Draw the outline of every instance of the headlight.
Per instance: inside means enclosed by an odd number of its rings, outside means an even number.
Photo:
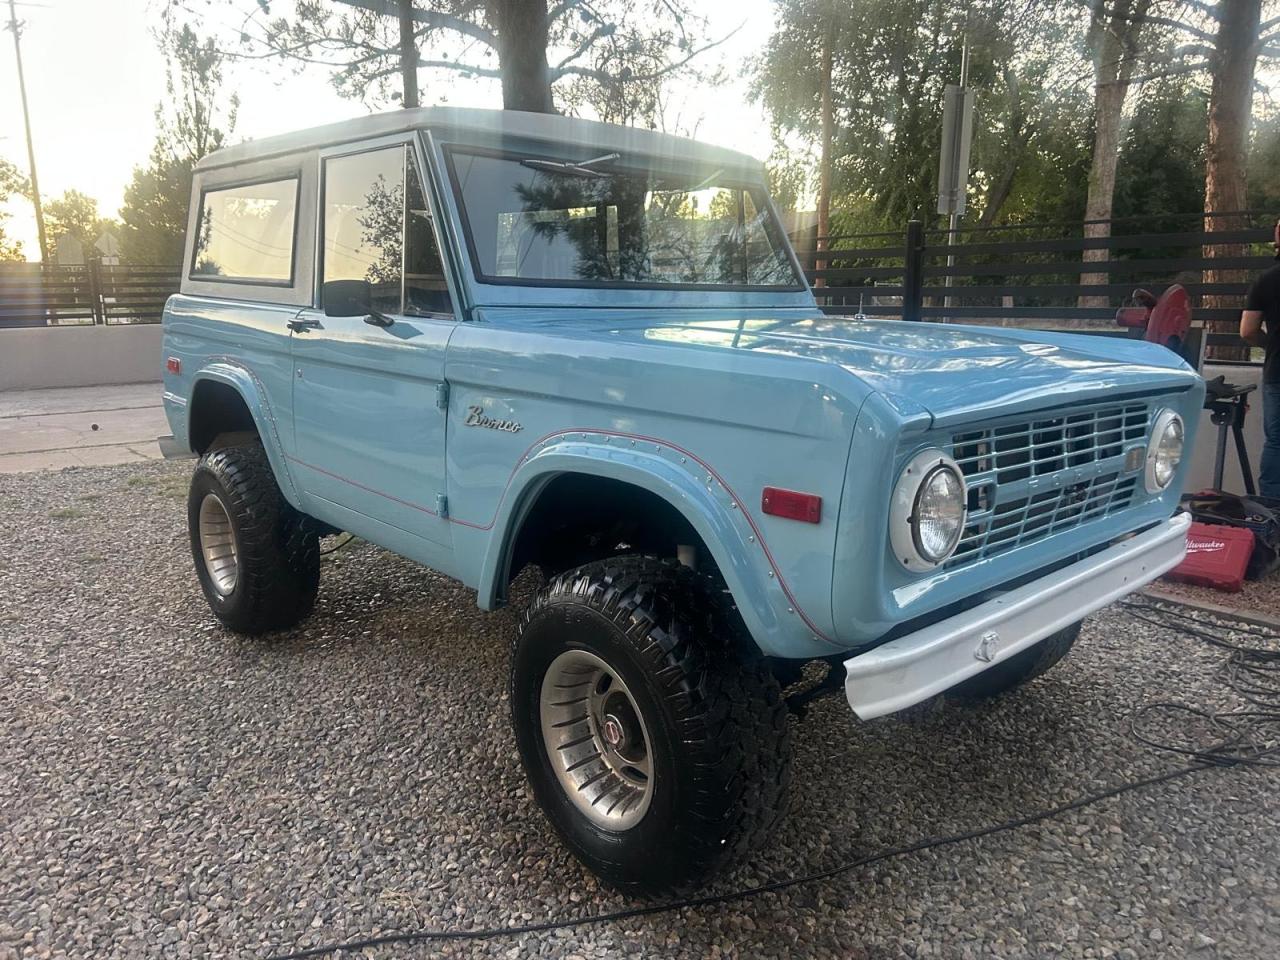
[[[1183,455],[1185,431],[1182,418],[1172,410],[1164,409],[1157,415],[1148,448],[1145,476],[1146,491],[1155,494],[1164,491],[1172,482]]]
[[[890,511],[890,534],[892,548],[900,563],[912,572],[926,572],[945,562],[956,549],[964,529],[967,493],[963,476],[954,460],[940,450],[928,450],[916,455],[905,468],[895,488]]]

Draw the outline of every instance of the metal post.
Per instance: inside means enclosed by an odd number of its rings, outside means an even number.
[[[924,227],[922,220],[914,219],[908,222],[906,233],[906,245],[903,286],[903,320],[918,321],[922,318],[923,295]]]
[[[99,262],[94,258],[89,258],[85,263],[88,299],[94,325],[105,325],[107,320],[101,272]]]
[[[961,62],[960,85],[962,92],[967,86],[969,67],[969,48],[966,39],[962,45],[962,57]],[[956,242],[959,220],[958,212],[953,211],[949,218],[948,247],[952,247]],[[956,259],[954,253],[949,253],[947,259],[948,272],[944,279],[944,285],[948,288],[953,286],[954,277],[951,272],[955,267]],[[944,304],[949,310],[953,305],[953,299],[949,292],[944,299]],[[959,126],[957,126],[957,136],[959,136]],[[947,320],[951,319],[948,314]]]
[[[1252,469],[1243,431],[1248,407],[1245,397],[1241,396],[1237,399],[1233,413],[1231,427],[1238,460],[1247,496],[1257,496],[1257,491],[1254,483]],[[1222,489],[1219,485],[1216,489]]]
[[[29,163],[29,175],[31,194],[35,215],[42,263],[48,264],[49,260],[48,248],[37,174],[20,45],[20,26],[17,18],[15,0],[9,0],[10,17],[9,28],[13,34],[20,94],[22,105]]]

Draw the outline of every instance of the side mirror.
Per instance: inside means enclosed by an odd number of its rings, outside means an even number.
[[[391,326],[391,319],[373,308],[370,282],[363,280],[334,280],[323,283],[321,293],[324,315],[331,317],[362,317],[369,323],[379,326]]]
[[[367,315],[371,310],[371,286],[366,280],[336,280],[325,282],[322,286],[322,299],[324,314],[330,317],[350,317]]]

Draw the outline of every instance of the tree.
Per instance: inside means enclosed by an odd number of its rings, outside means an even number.
[[[1257,210],[1280,210],[1280,113],[1273,112],[1256,120],[1254,136],[1249,154],[1246,174],[1247,208]]]
[[[56,243],[64,237],[71,237],[80,243],[86,259],[99,255],[94,245],[105,232],[115,232],[120,225],[113,219],[100,216],[96,200],[77,190],[71,189],[64,192],[60,198],[45,201],[44,212],[49,234]]]
[[[575,76],[563,80],[555,89],[559,110],[570,115],[589,114],[604,122],[641,126],[692,137],[695,132],[683,128],[679,117],[671,118],[668,92],[675,79],[713,87],[724,80],[720,69],[700,69],[688,62],[678,62],[667,69],[671,50],[689,51],[694,38],[678,24],[663,27],[655,26],[647,37],[624,40],[615,33],[597,42],[587,56],[589,64],[598,72],[590,76]],[[651,81],[637,82],[638,77],[654,77]]]
[[[168,65],[166,88],[168,106],[161,104],[155,110],[158,130],[147,166],[135,168],[132,180],[126,189],[120,215],[123,225],[121,241],[123,258],[128,262],[173,264],[182,260],[193,166],[201,157],[221,147],[235,127],[238,97],[222,93],[224,59],[212,38],[201,39],[185,24],[167,31],[160,37]]]
[[[1119,148],[1119,170],[1114,197],[1114,217],[1121,218],[1162,214],[1184,214],[1198,209],[1203,195],[1208,95],[1199,84],[1178,76],[1153,80],[1144,86],[1134,108],[1134,121],[1125,132]],[[1179,233],[1187,228],[1185,217],[1172,218],[1166,228]],[[1151,233],[1160,229],[1147,222],[1138,232]]]
[[[1162,30],[1167,41],[1156,55],[1150,55],[1146,74],[1128,79],[1131,84],[1169,76],[1207,74],[1210,80],[1204,172],[1204,212],[1211,215],[1243,208],[1247,194],[1247,145],[1258,58],[1280,58],[1280,16],[1263,20],[1264,0],[1174,0],[1158,10],[1153,2],[1142,6],[1142,0],[1090,0],[1102,14],[1133,30]],[[1244,253],[1244,246],[1220,244],[1203,248],[1206,259],[1237,257]],[[1219,215],[1206,218],[1206,229],[1224,231],[1243,226],[1242,219]],[[1244,279],[1238,271],[1210,269],[1203,272],[1204,283],[1220,283]],[[1235,307],[1220,296],[1205,296],[1204,307]],[[1223,348],[1211,348],[1219,357]],[[1265,5],[1274,12],[1274,1]]]
[[[719,42],[699,39],[706,23],[690,0],[414,0],[406,12],[398,0],[312,0],[296,4],[291,16],[271,16],[270,0],[221,0],[240,14],[244,25],[226,52],[240,58],[323,65],[333,70],[333,83],[342,95],[377,102],[404,98],[394,87],[409,38],[400,35],[401,13],[412,22],[412,41],[418,53],[415,68],[464,77],[494,78],[501,82],[504,108],[540,112],[555,112],[554,88],[568,83],[601,85],[614,91],[652,86]],[[190,0],[168,0],[171,4],[201,15],[206,5]]]
[[[1089,167],[1092,101],[1078,84],[1064,82],[1063,74],[1076,64],[1061,56],[1074,37],[1069,25],[1059,24],[1052,56],[1019,57],[1004,70],[997,84],[976,90],[979,121],[975,126],[972,162],[974,170],[970,188],[979,227],[1008,223],[1080,219],[1083,214]]]
[[[1092,56],[1094,75],[1093,143],[1085,214],[1084,237],[1089,238],[1109,237],[1125,104],[1134,75],[1142,55],[1141,42],[1152,0],[1090,0],[1090,20],[1087,45]],[[1109,251],[1100,247],[1083,250],[1082,259],[1085,263],[1109,260]],[[1081,294],[1079,306],[1109,306],[1110,297]],[[1085,273],[1081,275],[1081,285],[1107,284],[1110,276],[1104,273]]]
[[[1247,217],[1220,215],[1245,210],[1247,198],[1247,171],[1246,160],[1255,72],[1260,51],[1264,43],[1260,0],[1220,0],[1215,11],[1217,30],[1210,58],[1212,84],[1209,104],[1205,172],[1204,212],[1221,214],[1206,221],[1205,230],[1224,231],[1248,227]],[[1207,260],[1247,255],[1247,244],[1206,245],[1202,251]],[[1243,271],[1208,269],[1202,276],[1206,283],[1242,282],[1247,278]],[[1214,356],[1225,359],[1248,360],[1249,348],[1243,345],[1214,349]],[[1234,307],[1239,304],[1225,302],[1225,298],[1215,297],[1206,301],[1206,306]],[[1275,28],[1276,22],[1269,22],[1264,29]]]
[[[5,225],[11,215],[1,207],[13,196],[25,196],[28,192],[28,184],[15,165],[7,160],[0,159],[0,261],[19,261],[23,259],[21,241],[13,239],[6,234]]]
[[[778,9],[777,28],[754,67],[753,94],[764,106],[780,139],[793,132],[820,145],[829,133],[832,146],[821,170],[830,170],[832,229],[900,229],[910,216],[934,217],[944,85],[958,81],[962,42],[967,38],[971,51],[970,84],[980,92],[979,113],[996,134],[977,146],[988,165],[970,178],[975,200],[986,200],[994,185],[1002,195],[991,207],[991,219],[1015,192],[1022,163],[1033,158],[1032,139],[1044,123],[1056,122],[1058,107],[1037,105],[1052,100],[1051,88],[1061,84],[1056,68],[1073,27],[1056,15],[1009,0],[983,0],[963,6],[941,0],[869,0],[856,4],[814,0],[783,0]]]
[[[120,213],[122,223],[121,248],[123,258],[127,263],[172,265],[182,261],[192,174],[192,163],[172,155],[162,141],[156,141],[147,166],[135,168],[130,184],[126,187]]]
[[[1210,62],[1211,88],[1206,159],[1205,212],[1241,210],[1245,208],[1246,184],[1245,160],[1256,67],[1263,40],[1261,33],[1261,0],[1220,0],[1217,11],[1218,28]]]
[[[796,153],[783,146],[777,146],[766,162],[766,172],[768,179],[770,197],[779,211],[787,215],[799,209],[802,197],[806,194],[813,157],[807,154]]]

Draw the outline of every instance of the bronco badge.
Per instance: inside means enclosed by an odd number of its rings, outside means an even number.
[[[464,425],[483,427],[513,433],[522,431],[522,425],[515,420],[498,419],[488,416],[480,406],[473,405],[468,407],[468,412],[464,421]]]

